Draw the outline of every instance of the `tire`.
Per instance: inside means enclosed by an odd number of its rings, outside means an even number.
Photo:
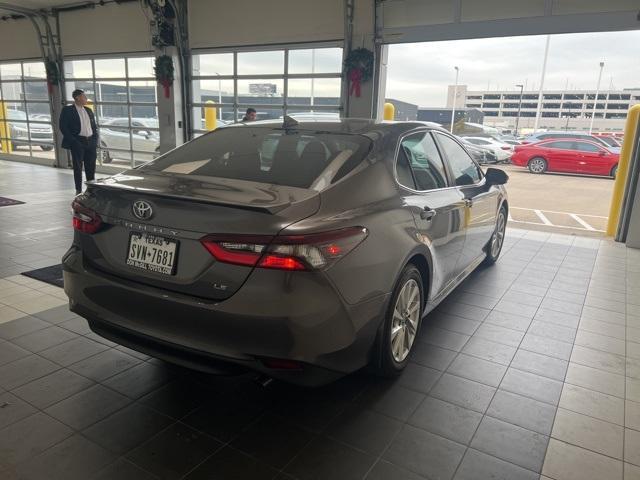
[[[616,178],[618,167],[618,165],[615,165],[612,169],[610,173],[610,176],[614,179]]]
[[[394,288],[380,337],[380,341],[376,342],[378,350],[377,355],[373,357],[379,363],[374,366],[375,374],[385,377],[394,377],[399,375],[408,363],[411,351],[419,332],[424,306],[424,295],[422,277],[418,269],[412,264],[408,264],[403,270]]]
[[[503,205],[499,210],[494,231],[490,240],[486,246],[486,257],[482,264],[482,265],[489,266],[495,264],[501,252],[504,243],[504,239],[507,221],[508,221],[506,208]]]
[[[44,151],[51,151],[53,148],[53,146],[41,145],[40,144],[40,148]]]
[[[544,158],[540,157],[535,157],[530,159],[528,163],[528,168],[531,173],[536,174],[541,174],[547,172],[547,162]]]
[[[100,159],[102,164],[107,164],[111,163],[113,159],[110,157],[109,152],[105,144],[101,142],[100,147]]]

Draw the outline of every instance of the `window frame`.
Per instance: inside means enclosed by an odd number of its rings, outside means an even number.
[[[129,60],[138,58],[153,59],[153,52],[143,51],[116,54],[64,56],[63,63],[78,61],[90,61],[91,77],[83,76],[71,77],[66,70],[63,72],[65,85],[63,93],[63,100],[67,105],[71,104],[71,100],[67,99],[68,84],[76,82],[91,84],[94,92],[92,100],[93,109],[99,132],[104,128],[112,130],[123,133],[126,129],[129,139],[129,148],[109,147],[107,151],[120,152],[127,154],[125,158],[116,157],[119,161],[113,161],[108,165],[126,169],[135,167],[151,160],[160,154],[135,149],[132,119],[137,117],[132,116],[133,107],[153,108],[158,116],[159,102],[157,82],[152,72],[147,76],[129,76]],[[105,78],[96,76],[95,60],[113,60],[116,59],[124,59],[124,77],[113,77]],[[97,98],[98,85],[106,83],[124,83],[125,99],[121,101],[105,100]],[[127,126],[117,126],[102,123],[103,118],[110,118],[101,114],[101,109],[105,106],[122,107],[126,112]],[[131,88],[139,86],[131,84],[144,81],[151,84],[155,97],[153,102],[131,101]],[[160,127],[150,127],[145,129],[157,133],[157,138],[160,139]],[[102,156],[98,151],[98,163],[102,166]],[[140,160],[139,156],[149,156]],[[99,144],[97,149],[102,150]],[[159,121],[159,116],[154,117]]]
[[[188,79],[190,92],[188,103],[188,110],[190,115],[194,116],[194,110],[204,108],[207,104],[202,101],[195,102],[192,83],[199,80],[218,81],[233,81],[233,102],[222,102],[220,110],[231,109],[233,113],[233,123],[238,123],[241,115],[247,107],[282,111],[282,116],[297,111],[302,112],[312,110],[319,112],[342,112],[344,107],[342,76],[342,70],[332,73],[289,73],[289,51],[334,48],[342,49],[341,66],[344,59],[344,41],[329,41],[327,42],[314,42],[295,44],[272,44],[260,46],[196,49],[191,49],[191,56],[211,54],[233,54],[233,70],[231,74],[223,75],[195,75],[190,70]],[[341,82],[338,101],[337,105],[303,105],[289,102],[288,81],[298,79],[336,79]],[[249,52],[262,52],[280,50],[284,51],[284,68],[282,73],[274,74],[238,74],[238,54]],[[251,104],[244,102],[240,102],[239,81],[246,80],[281,80],[283,84],[281,101],[262,104]],[[190,138],[206,133],[205,129],[195,127],[192,121],[192,125],[188,134]]]
[[[27,146],[29,154],[24,157],[31,158],[50,159],[50,157],[34,154],[34,151],[41,152],[45,152],[37,142],[32,141],[31,134],[31,125],[50,125],[52,133],[52,143],[46,144],[52,148],[46,152],[55,152],[55,129],[53,116],[51,108],[51,97],[46,89],[46,98],[35,98],[28,97],[25,86],[30,83],[34,84],[39,83],[46,84],[46,77],[37,77],[25,79],[25,64],[43,64],[42,58],[26,58],[24,59],[4,60],[0,61],[0,65],[5,65],[18,64],[20,69],[19,78],[9,78],[5,80],[0,76],[0,100],[4,101],[5,105],[21,105],[24,109],[25,121],[6,118],[0,121],[5,127],[5,131],[10,132],[10,124],[15,123],[24,124],[27,132],[27,137],[26,141],[18,141],[19,146]],[[47,105],[49,121],[44,120],[30,119],[30,112],[29,105]],[[20,98],[16,99],[5,98],[4,90],[6,84],[15,84],[20,86]],[[0,152],[20,159],[23,155],[16,153],[14,149],[11,153],[5,152]],[[13,140],[9,135],[5,138],[0,138],[0,145]]]

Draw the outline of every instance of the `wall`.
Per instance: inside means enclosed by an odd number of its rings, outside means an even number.
[[[640,29],[640,22],[637,17],[639,5],[637,0],[443,0],[376,0],[380,6],[380,18],[382,26],[382,35],[384,43],[396,43],[523,35]]]
[[[152,50],[148,22],[139,4],[135,3],[109,4],[93,9],[89,9],[60,13],[60,20],[61,36],[63,55],[68,56],[87,54],[102,54],[126,52],[148,51]]]
[[[344,8],[342,0],[283,0],[271,1],[237,0],[230,2],[222,0],[189,0],[189,26],[190,44],[192,48],[208,48],[217,47],[322,41],[343,39],[344,27]]]
[[[40,48],[39,47],[35,30],[31,22],[26,19],[14,20],[0,21],[0,60],[41,58]]]

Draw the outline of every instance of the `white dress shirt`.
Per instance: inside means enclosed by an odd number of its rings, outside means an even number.
[[[84,106],[79,106],[76,104],[75,106],[80,118],[81,126],[79,134],[80,136],[89,137],[93,136],[93,132],[89,116]]]

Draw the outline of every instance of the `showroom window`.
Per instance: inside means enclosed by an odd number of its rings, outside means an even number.
[[[192,102],[193,136],[197,136],[209,130],[206,120],[207,108],[216,118],[216,126],[220,126],[241,121],[248,107],[256,109],[258,120],[282,118],[285,114],[294,116],[312,118],[335,118],[339,116],[340,106],[342,58],[342,47],[324,44],[294,48],[274,48],[262,51],[239,49],[222,51],[218,50],[192,54]]]
[[[100,142],[98,153],[99,164],[111,164],[115,166],[131,167],[155,158],[158,154],[160,144],[156,83],[154,75],[154,58],[150,56],[132,56],[122,57],[96,58],[86,58],[67,60],[64,64],[66,100],[72,102],[72,92],[76,89],[84,90],[91,103],[99,128]]]
[[[26,61],[0,63],[0,152],[29,157],[40,157],[53,159],[55,155],[53,148],[53,133],[50,106],[46,81],[46,74],[44,65],[42,61]]]

